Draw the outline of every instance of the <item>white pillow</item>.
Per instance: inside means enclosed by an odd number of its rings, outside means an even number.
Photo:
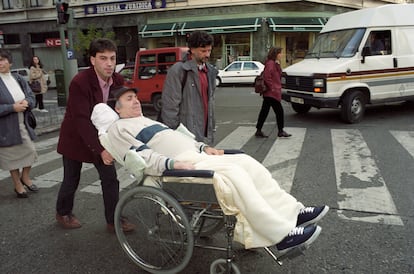
[[[107,132],[108,128],[116,121],[119,119],[119,115],[110,107],[106,104],[104,103],[100,103],[95,105],[93,111],[91,115],[91,120],[94,125],[98,131],[98,135],[101,135]]]

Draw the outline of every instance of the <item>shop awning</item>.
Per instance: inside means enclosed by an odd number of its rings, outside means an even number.
[[[276,17],[274,18],[269,18],[269,26],[273,31],[278,32],[319,32],[328,20],[327,18],[317,17]]]
[[[211,34],[229,33],[244,32],[250,32],[257,31],[258,28],[261,27],[261,19],[257,18],[241,18],[239,19],[227,19],[217,20],[197,21],[185,22],[178,28],[181,35],[193,32],[195,30],[203,30]]]
[[[176,31],[177,24],[175,23],[160,23],[158,24],[148,24],[143,26],[139,32],[139,35],[143,36],[142,37],[142,38],[161,37],[173,36],[175,31]]]

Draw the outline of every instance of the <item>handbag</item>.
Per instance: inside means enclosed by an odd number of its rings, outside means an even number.
[[[27,122],[29,126],[33,129],[35,129],[37,125],[36,117],[35,116],[31,110],[27,110],[26,113],[27,111]]]
[[[39,81],[35,80],[31,82],[29,82],[29,85],[31,89],[34,93],[40,93],[41,91],[41,85]]]

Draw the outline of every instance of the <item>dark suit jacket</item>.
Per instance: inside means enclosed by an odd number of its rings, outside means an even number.
[[[88,69],[77,74],[70,83],[68,100],[64,119],[61,125],[59,140],[57,148],[57,152],[68,158],[74,160],[91,163],[98,161],[100,157],[100,153],[104,150],[99,141],[97,131],[90,119],[93,108],[96,104],[103,102],[103,95],[99,84],[98,79],[93,67]],[[124,81],[120,74],[114,73],[113,77],[114,83],[110,88],[123,85]]]

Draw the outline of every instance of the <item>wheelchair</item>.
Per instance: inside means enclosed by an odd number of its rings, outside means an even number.
[[[101,143],[114,157],[117,162],[126,168],[139,184],[125,192],[118,201],[115,212],[115,230],[117,238],[122,248],[129,258],[138,266],[147,272],[159,274],[178,273],[184,270],[190,261],[195,246],[215,250],[224,251],[226,256],[211,262],[210,269],[211,274],[227,273],[237,274],[241,273],[234,261],[233,239],[236,222],[236,217],[225,215],[217,202],[213,184],[214,170],[167,170],[160,176],[150,176],[145,174],[146,163],[134,150],[130,150],[122,157],[115,152],[110,141],[105,133],[100,133],[99,138]],[[213,235],[224,229],[226,240],[225,246],[212,246],[202,244],[200,240]],[[269,247],[263,248],[275,261],[281,265],[281,258],[292,258],[301,254],[306,247],[296,248],[280,257],[276,257],[277,251]],[[123,232],[121,222],[126,219],[136,227],[133,232]],[[226,154],[244,153],[239,150],[225,150]],[[188,134],[187,129],[178,127],[182,133]]]
[[[129,190],[120,198],[115,211],[115,229],[118,240],[123,250],[134,263],[147,272],[160,274],[169,273],[178,273],[184,270],[191,259],[194,247],[206,248],[225,252],[227,257],[214,260],[210,266],[210,274],[227,273],[237,274],[241,273],[238,267],[234,262],[233,235],[236,222],[235,216],[224,215],[215,197],[212,180],[215,171],[207,170],[170,170],[164,172],[161,177],[144,176],[137,186]],[[208,246],[200,243],[200,239],[211,236],[224,229],[226,240],[225,246]],[[134,232],[123,232],[122,227],[122,221],[124,217],[137,226]],[[269,246],[264,249],[280,266],[282,257],[278,258]],[[292,258],[302,254],[303,250],[296,249],[287,254],[282,258]],[[226,153],[238,153],[233,151],[226,151]]]

